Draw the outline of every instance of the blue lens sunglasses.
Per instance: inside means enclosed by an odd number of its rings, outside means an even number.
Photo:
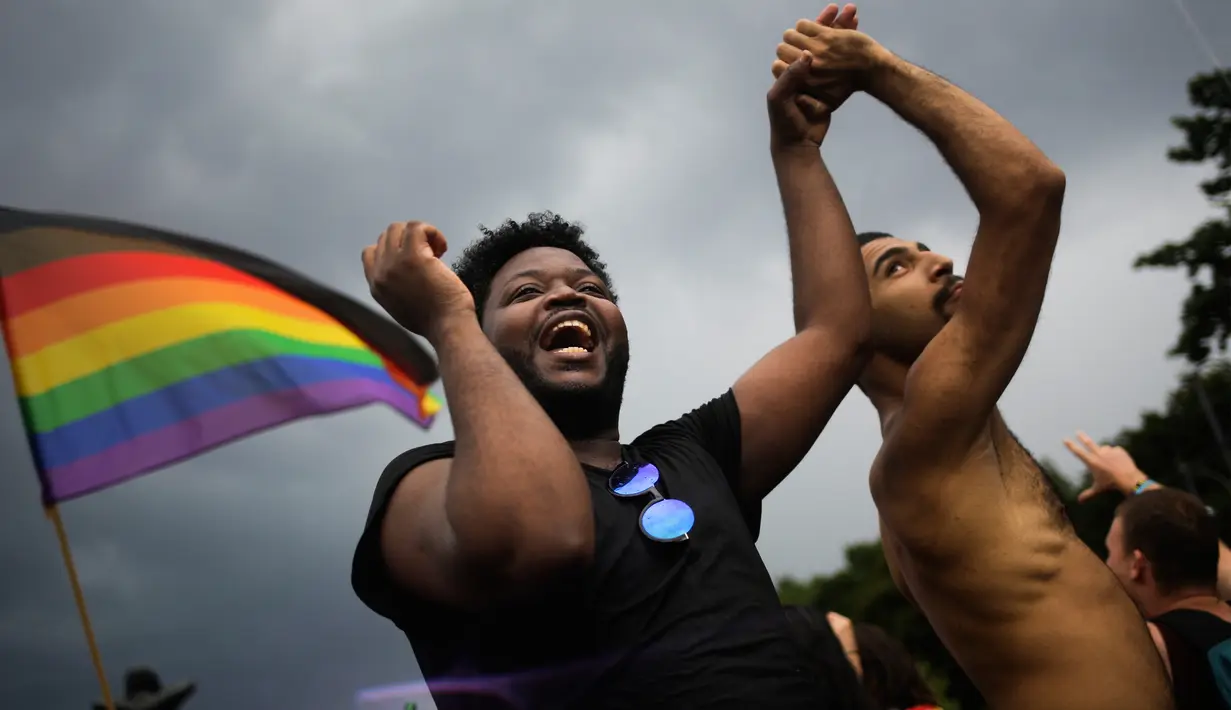
[[[695,513],[685,501],[664,497],[657,487],[661,474],[654,464],[647,463],[638,465],[623,462],[611,473],[608,483],[610,492],[617,497],[631,498],[650,493],[653,498],[643,509],[639,518],[640,530],[650,539],[660,542],[672,542],[688,540],[688,534],[695,523]]]

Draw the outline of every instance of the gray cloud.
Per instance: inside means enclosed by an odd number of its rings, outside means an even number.
[[[46,1],[7,7],[0,37],[0,201],[18,206],[92,213],[157,224],[246,246],[363,296],[357,251],[393,219],[422,218],[439,224],[459,250],[477,225],[547,207],[585,222],[621,288],[635,349],[623,427],[630,435],[713,396],[790,331],[789,280],[779,209],[768,158],[763,99],[775,42],[786,25],[818,8],[800,2],[623,4],[369,2],[360,9],[313,1],[88,4]],[[126,664],[154,662],[168,679],[199,678],[197,708],[348,707],[356,689],[415,677],[412,655],[398,632],[363,608],[349,592],[349,559],[377,474],[403,448],[450,436],[447,420],[426,435],[382,409],[296,423],[62,508],[113,684]],[[1063,166],[1071,176],[1065,230],[1039,335],[1003,406],[1011,425],[1039,453],[1061,459],[1058,439],[1078,427],[1106,436],[1161,400],[1179,367],[1162,356],[1175,333],[1182,278],[1129,271],[1132,256],[1162,240],[1181,237],[1209,213],[1194,186],[1203,171],[1169,165],[1164,151],[1177,138],[1167,118],[1186,109],[1185,80],[1208,63],[1169,4],[1141,2],[999,4],[954,0],[942,6],[902,2],[865,5],[863,27],[892,49],[950,77],[1011,117]],[[15,405],[0,405],[0,448],[7,464],[0,487],[0,640],[0,707],[85,707],[97,692],[50,525],[43,519]],[[926,142],[873,101],[857,96],[837,118],[825,152],[858,225],[914,236],[963,260],[976,219],[960,188]],[[864,478],[878,441],[871,410],[857,395],[845,404],[803,467],[769,499],[761,548],[772,573],[804,575],[835,568],[845,542],[876,535]],[[1231,5],[1218,0],[1188,0],[1187,5],[1227,60]],[[11,385],[1,377],[0,402],[13,402]]]

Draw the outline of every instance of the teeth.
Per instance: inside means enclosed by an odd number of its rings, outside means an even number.
[[[554,353],[585,353],[589,352],[584,348],[575,346],[571,346],[569,347],[561,348],[551,351]]]
[[[553,328],[553,333],[567,327],[575,327],[583,331],[587,337],[591,336],[590,328],[583,322],[576,320],[568,320],[570,321],[565,321],[558,324]]]

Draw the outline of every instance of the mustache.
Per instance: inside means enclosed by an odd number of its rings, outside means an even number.
[[[940,291],[938,291],[933,300],[932,306],[937,313],[942,312],[944,306],[952,296],[954,288],[965,280],[960,276],[952,275],[947,278]]]

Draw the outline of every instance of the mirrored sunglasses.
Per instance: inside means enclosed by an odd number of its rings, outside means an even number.
[[[656,466],[648,463],[638,465],[622,462],[612,473],[608,482],[611,493],[617,497],[628,498],[636,497],[649,493],[653,498],[643,509],[639,518],[640,530],[650,539],[661,542],[686,541],[695,521],[695,513],[688,504],[680,500],[664,497],[657,487],[661,475]]]

